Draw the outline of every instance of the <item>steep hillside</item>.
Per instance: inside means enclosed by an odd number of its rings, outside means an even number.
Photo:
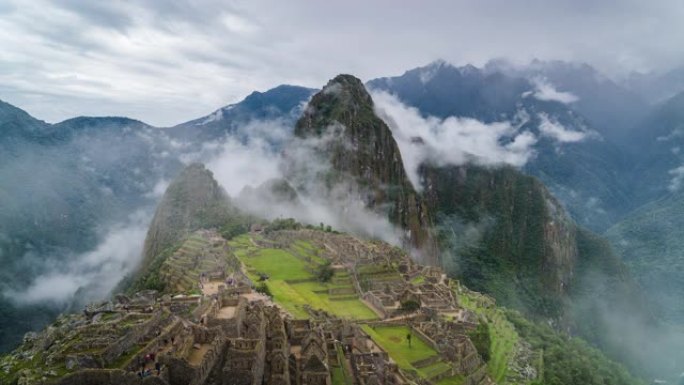
[[[654,107],[647,117],[634,126],[630,135],[631,140],[630,145],[634,154],[635,170],[632,183],[641,202],[646,203],[662,197],[668,193],[680,190],[682,183],[684,156],[682,149],[684,145],[684,92],[675,96]]]
[[[684,278],[680,273],[684,267],[684,207],[684,197],[680,192],[647,204],[608,230],[605,234],[622,257],[637,281],[656,305],[658,313],[670,321],[681,323],[684,319],[684,304],[679,296],[684,288]]]
[[[521,174],[512,168],[489,169],[473,166],[451,167],[440,167],[424,166],[421,172],[426,187],[424,192],[430,211],[436,213],[443,254],[443,263],[452,274],[462,278],[467,285],[477,290],[489,293],[506,305],[551,317],[562,317],[568,287],[574,276],[578,257],[575,226],[558,203],[536,179]]]
[[[606,240],[574,224],[556,200],[538,180],[510,168],[487,169],[475,166],[439,167],[425,165],[421,171],[425,186],[425,198],[431,212],[435,213],[438,238],[442,253],[442,263],[450,274],[476,290],[490,294],[502,305],[517,309],[533,319],[548,322],[556,328],[582,337],[640,373],[654,375],[651,357],[657,357],[658,335],[646,296],[641,291],[618,256],[614,253]],[[642,332],[629,339],[620,338],[636,328]]]
[[[156,201],[155,188],[179,169],[181,163],[172,155],[176,153],[166,137],[157,130],[140,122],[121,118],[77,118],[53,125],[39,121],[20,109],[1,103],[0,108],[0,226],[0,293],[0,302],[4,311],[0,313],[0,350],[5,350],[19,342],[22,334],[47,322],[72,301],[70,293],[55,295],[54,291],[24,300],[22,295],[47,275],[69,276],[76,273],[73,264],[85,253],[94,252],[115,228],[131,228],[131,215],[146,216],[145,211]]]
[[[630,285],[619,260],[609,248],[593,247],[595,239],[591,237],[579,239],[578,229],[558,202],[537,179],[527,176],[512,168],[487,168],[475,166],[434,166],[426,163],[419,171],[423,192],[418,195],[407,180],[401,156],[391,131],[374,113],[372,100],[358,80],[350,76],[342,75],[334,79],[314,97],[296,127],[295,133],[299,138],[318,138],[316,150],[324,153],[331,165],[330,169],[323,169],[323,175],[316,175],[331,189],[349,176],[368,191],[350,188],[343,190],[343,195],[360,192],[368,194],[363,200],[371,207],[391,207],[386,213],[391,221],[411,231],[411,236],[437,231],[440,250],[439,262],[452,274],[462,279],[470,286],[493,295],[504,304],[525,310],[529,314],[553,319],[566,327],[577,328],[584,314],[573,314],[572,304],[579,299],[572,290],[586,275],[579,270],[588,261],[603,267],[590,273],[600,275],[612,282],[617,296],[628,296],[621,284]],[[430,221],[406,221],[416,217],[412,207]],[[412,145],[423,146],[422,141],[416,140]],[[583,242],[591,246],[579,248]],[[464,76],[472,75],[462,69]]]
[[[339,199],[360,198],[369,208],[387,215],[391,222],[405,230],[411,246],[423,252],[428,261],[435,261],[434,243],[429,232],[430,216],[407,177],[399,150],[390,130],[384,122],[375,115],[372,100],[360,80],[350,75],[339,75],[328,83],[324,89],[313,97],[295,128],[295,135],[302,140],[315,140],[314,151],[331,168],[318,173],[313,177],[330,193],[337,195]]]
[[[153,219],[148,231],[143,252],[143,267],[150,264],[157,255],[166,249],[174,245],[190,233],[201,228],[207,228],[218,227],[229,221],[238,212],[230,206],[229,198],[213,177],[212,173],[200,164],[191,164],[184,169],[174,181],[170,184],[157,208]]]

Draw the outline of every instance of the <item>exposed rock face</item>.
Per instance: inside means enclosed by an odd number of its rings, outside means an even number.
[[[350,75],[340,75],[330,81],[323,90],[314,96],[295,128],[295,136],[304,139],[318,139],[316,151],[325,155],[332,169],[318,176],[331,192],[338,188],[339,195],[357,195],[373,210],[387,215],[391,222],[405,230],[411,246],[422,251],[428,263],[436,263],[436,249],[429,231],[431,220],[426,207],[408,180],[398,147],[388,126],[374,113],[372,100],[360,80]]]
[[[452,272],[464,277],[468,284],[491,293],[509,305],[536,310],[545,315],[557,315],[560,298],[566,297],[578,256],[578,251],[575,238],[575,226],[565,213],[560,205],[539,181],[510,168],[489,169],[476,166],[442,167],[423,166],[420,173],[425,183],[425,199],[431,212],[438,213],[436,220],[440,235],[440,243],[445,253],[443,262]],[[460,257],[457,262],[453,261],[454,256]]]
[[[191,164],[181,172],[179,176],[171,183],[158,206],[146,237],[144,248],[144,258],[142,266],[148,266],[153,258],[165,249],[177,243],[191,232],[200,228],[208,228],[220,226],[226,221],[235,210],[231,207],[228,196],[215,180],[212,173],[200,164]]]

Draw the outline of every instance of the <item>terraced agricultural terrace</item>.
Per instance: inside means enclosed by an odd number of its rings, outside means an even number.
[[[269,276],[265,283],[276,302],[282,306],[295,318],[304,319],[309,317],[305,307],[326,311],[338,317],[356,320],[370,320],[377,319],[378,315],[360,300],[348,272],[343,268],[336,269],[328,282],[322,282],[317,276],[318,271],[325,266],[325,260],[319,256],[320,250],[305,241],[297,241],[286,246],[270,241],[259,235],[243,235],[232,240],[229,244],[234,252],[245,266],[248,276],[255,282],[261,280],[260,275]]]

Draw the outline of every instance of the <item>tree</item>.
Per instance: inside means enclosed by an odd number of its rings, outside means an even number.
[[[319,281],[324,282],[329,282],[332,278],[334,274],[334,271],[331,265],[331,261],[327,261],[319,267],[317,273],[317,277]]]
[[[488,323],[482,320],[474,331],[470,333],[470,338],[477,350],[480,355],[485,362],[488,362],[490,358],[490,353],[491,339],[489,327]]]
[[[420,303],[414,300],[408,300],[401,303],[401,309],[408,312],[412,312],[417,310],[420,309]]]
[[[272,297],[272,294],[268,286],[266,283],[262,283],[255,287],[255,289],[256,291],[267,296]]]

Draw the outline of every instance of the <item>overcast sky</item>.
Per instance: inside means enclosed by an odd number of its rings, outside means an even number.
[[[319,87],[339,72],[353,73],[365,80],[380,76],[396,75],[439,58],[458,64],[482,65],[490,58],[505,57],[521,63],[534,58],[585,61],[614,77],[630,71],[665,70],[684,63],[684,0],[581,0],[363,1],[247,1],[241,2],[188,0],[184,1],[0,0],[0,99],[24,109],[36,117],[53,123],[77,115],[107,115],[130,116],[158,126],[171,125],[202,116],[224,105],[239,101],[253,90],[265,90],[282,83]]]

